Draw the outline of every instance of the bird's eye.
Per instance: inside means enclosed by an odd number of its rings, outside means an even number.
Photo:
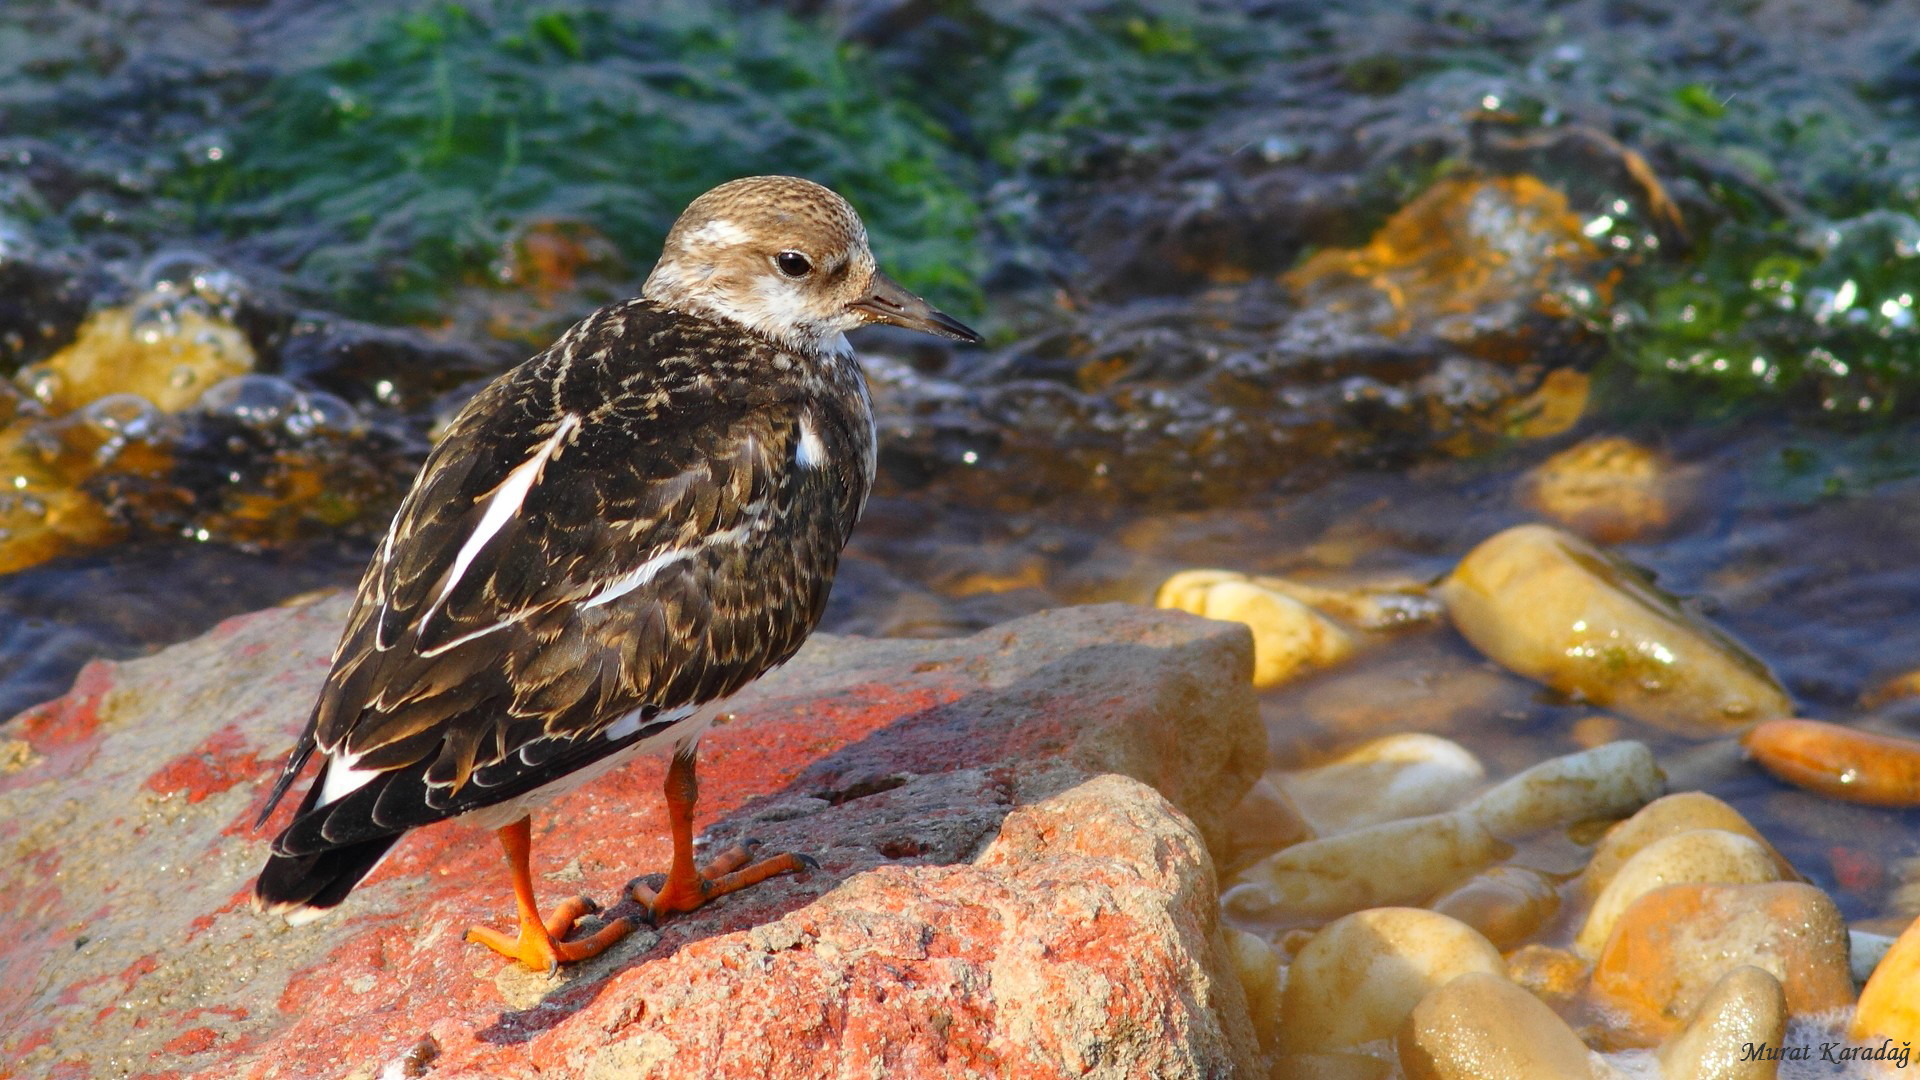
[[[812,271],[812,263],[803,253],[789,250],[778,253],[775,257],[775,262],[781,273],[790,278],[800,278]]]

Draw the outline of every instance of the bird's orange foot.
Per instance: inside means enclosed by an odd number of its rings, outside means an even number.
[[[657,925],[668,915],[693,911],[709,901],[779,875],[818,868],[818,864],[803,855],[785,853],[753,862],[750,840],[747,846],[734,846],[720,853],[701,871],[693,871],[690,864],[677,860],[661,885],[649,886],[645,881],[662,877],[657,874],[629,882],[628,890],[633,899],[645,907],[650,921]]]
[[[545,921],[523,918],[517,935],[510,936],[486,926],[472,926],[466,933],[466,940],[483,945],[524,965],[531,970],[553,972],[561,963],[571,963],[597,955],[631,931],[632,923],[624,918],[614,920],[587,938],[572,943],[563,940],[582,916],[598,912],[598,906],[584,896],[564,900]]]

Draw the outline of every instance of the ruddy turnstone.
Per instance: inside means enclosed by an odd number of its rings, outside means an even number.
[[[257,903],[299,924],[342,902],[408,829],[455,817],[498,830],[518,902],[518,936],[476,926],[467,937],[540,970],[596,954],[631,929],[623,918],[576,942],[563,940],[592,904],[576,897],[542,919],[529,870],[529,809],[643,751],[674,748],[665,786],[674,854],[662,889],[632,888],[654,920],[806,864],[792,853],[756,861],[736,847],[695,870],[691,830],[697,738],[727,697],[794,654],[820,619],[840,555],[875,477],[875,436],[868,390],[844,332],[872,322],[899,325],[975,344],[981,337],[880,273],[855,210],[827,187],[792,177],[754,177],[723,184],[694,200],[675,223],[640,297],[595,311],[543,352],[489,384],[458,415],[428,458],[364,577],[317,705],[261,816],[262,824],[316,750],[322,764],[255,884]]]

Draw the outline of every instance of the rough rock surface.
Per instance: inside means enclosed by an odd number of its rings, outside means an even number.
[[[1216,920],[1213,869],[1204,843],[1265,764],[1249,683],[1250,643],[1242,627],[1117,605],[1046,612],[964,639],[913,641],[816,638],[793,663],[735,699],[738,717],[703,739],[699,826],[716,845],[747,835],[818,858],[821,870],[776,880],[628,938],[603,956],[553,977],[525,973],[460,938],[469,923],[510,924],[511,892],[492,837],[451,822],[416,831],[335,915],[297,930],[252,911],[246,895],[266,844],[249,826],[322,678],[346,605],[340,597],[233,619],[206,636],[141,661],[89,666],[70,694],[0,727],[0,910],[10,931],[0,943],[0,1077],[667,1076],[1216,1076],[1253,1074],[1258,1054]],[[603,776],[536,818],[535,876],[544,905],[579,891],[610,903],[631,876],[664,868],[668,854],[658,758]]]

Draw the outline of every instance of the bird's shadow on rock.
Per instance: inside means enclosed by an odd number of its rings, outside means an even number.
[[[856,874],[884,865],[950,865],[972,861],[997,836],[1004,818],[1018,806],[1043,800],[1103,771],[1125,772],[1147,781],[1190,764],[1188,746],[1147,746],[1153,740],[1115,730],[1143,714],[1189,716],[1212,703],[1216,689],[1178,677],[1149,682],[1120,676],[1118,691],[1144,689],[1151,699],[1119,698],[1099,673],[1187,672],[1186,666],[1163,659],[1159,646],[1108,642],[1076,649],[1008,683],[973,690],[953,699],[914,710],[814,760],[779,791],[752,800],[702,834],[709,852],[748,840],[759,841],[763,854],[791,851],[815,858],[818,869],[768,880],[693,913],[674,917],[650,935],[639,905],[627,899],[604,914],[635,919],[637,933],[580,967],[528,1007],[506,1011],[478,1035],[486,1043],[513,1044],[528,1042],[595,1001],[625,971],[661,960],[708,938],[771,924],[821,898]],[[806,702],[798,698],[746,706],[738,723],[743,741],[751,740],[753,727],[787,719]],[[914,676],[938,672],[934,665],[921,664]],[[635,1000],[636,1019],[646,1004]]]

